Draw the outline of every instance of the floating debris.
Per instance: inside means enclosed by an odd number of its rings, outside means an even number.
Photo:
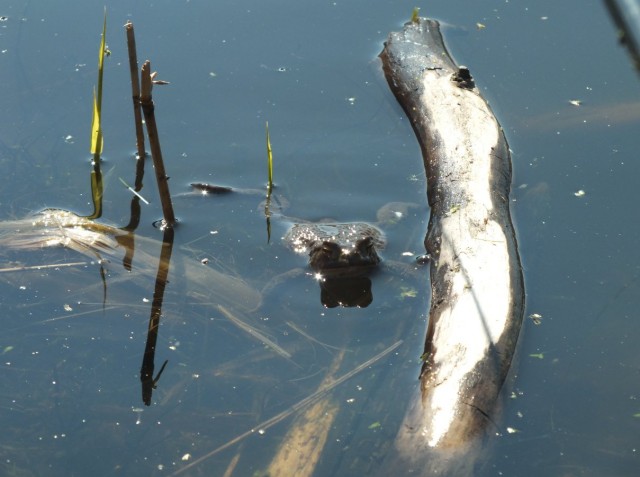
[[[578,197],[582,197],[587,193],[584,190],[580,189],[574,193],[574,196]]]
[[[403,300],[407,298],[415,298],[418,294],[417,290],[415,288],[411,287],[401,287],[400,289],[401,291],[400,296],[400,300]]]
[[[541,315],[537,313],[532,313],[534,314],[529,315],[529,317],[533,322],[536,325],[540,325],[542,320],[542,315]]]
[[[200,191],[203,195],[212,194],[224,194],[232,192],[234,190],[230,187],[216,185],[212,184],[204,183],[191,183],[190,186],[195,189]]]

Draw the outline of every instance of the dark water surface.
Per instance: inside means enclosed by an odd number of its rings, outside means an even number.
[[[396,2],[235,2],[162,1],[156,2],[110,2],[108,10],[104,116],[104,221],[121,227],[129,223],[131,195],[117,178],[133,183],[133,130],[123,23],[135,22],[139,60],[151,58],[153,69],[172,85],[154,88],[158,124],[176,212],[180,219],[158,338],[155,372],[169,359],[149,407],[142,403],[139,377],[153,292],[153,277],[132,279],[115,260],[107,265],[106,290],[97,264],[0,274],[2,316],[0,387],[0,474],[9,476],[128,475],[171,475],[249,430],[255,432],[180,475],[220,475],[236,464],[234,475],[264,475],[299,412],[270,427],[264,423],[314,393],[330,370],[338,378],[402,339],[403,345],[334,389],[317,423],[335,418],[315,475],[366,475],[388,449],[417,381],[428,304],[426,268],[406,274],[414,255],[422,253],[428,212],[420,151],[410,127],[387,87],[376,57],[388,32],[399,29],[414,7]],[[542,314],[540,326],[527,318],[498,436],[490,447],[482,475],[627,476],[637,475],[640,421],[638,286],[637,156],[640,82],[616,40],[612,24],[599,2],[431,1],[420,13],[446,21],[445,36],[458,62],[468,65],[504,127],[513,152],[514,175],[513,208],[525,270],[528,314]],[[48,206],[91,213],[89,144],[91,105],[103,4],[92,1],[8,1],[0,9],[0,98],[0,219],[15,219]],[[376,221],[376,211],[390,202],[411,203],[408,214],[396,224],[380,224],[388,236],[384,267],[372,276],[373,303],[366,308],[324,308],[317,282],[305,272],[305,260],[280,244],[289,222],[274,215],[269,244],[261,195],[188,196],[190,182],[207,182],[258,190],[266,183],[265,121],[269,121],[275,160],[276,197],[289,204],[283,214],[310,220]],[[247,285],[246,294],[231,294],[219,302],[251,306],[248,290],[265,295],[254,311],[231,310],[279,346],[267,346],[224,316],[207,297],[227,277],[240,277]],[[23,256],[5,251],[1,267],[89,261],[71,251],[57,250]],[[149,164],[143,194],[152,204],[143,207],[138,236],[163,239],[151,223],[162,216]],[[160,243],[138,245],[157,258]],[[222,278],[201,267],[223,270]]]

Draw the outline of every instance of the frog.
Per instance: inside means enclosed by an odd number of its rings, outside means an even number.
[[[401,274],[415,271],[416,266],[425,263],[419,256],[414,264],[383,261],[381,254],[388,242],[382,229],[402,220],[412,208],[417,208],[418,204],[401,202],[391,202],[378,209],[375,222],[339,222],[327,219],[314,222],[289,216],[282,212],[289,206],[287,200],[278,194],[270,195],[258,205],[257,210],[267,218],[267,240],[270,241],[272,219],[286,226],[286,231],[280,240],[284,247],[300,255],[307,255],[307,269],[296,268],[271,277],[262,290],[262,295],[267,296],[278,286],[288,280],[305,274],[311,276],[319,283],[321,290],[321,301],[326,307],[343,306],[365,307],[372,301],[371,284],[368,276],[374,274],[382,265],[395,271],[399,268]],[[241,189],[202,183],[191,183],[197,195],[217,195],[245,191]],[[246,192],[256,196],[260,191],[250,190]]]
[[[388,242],[382,228],[390,226],[402,219],[416,204],[397,202],[392,202],[378,210],[375,223],[361,222],[339,222],[328,220],[313,222],[281,216],[290,226],[282,238],[284,246],[298,254],[307,256],[308,267],[313,273],[306,272],[318,281],[321,292],[321,302],[326,307],[365,307],[372,302],[371,282],[368,277],[373,274],[383,265],[394,270],[399,266],[404,274],[406,269],[415,269],[413,265],[384,261],[381,255]],[[262,292],[266,295],[285,279],[299,276],[304,270],[296,269],[283,274],[270,281]]]
[[[297,253],[308,255],[309,267],[316,272],[329,276],[349,276],[365,274],[377,266],[381,261],[378,251],[384,248],[386,240],[383,232],[375,226],[364,222],[340,223],[324,223],[294,223],[283,238],[285,245]]]
[[[297,253],[308,255],[308,265],[314,272],[327,276],[359,276],[374,270],[382,260],[378,252],[386,246],[386,237],[377,225],[363,222],[353,222],[339,223],[326,220],[314,222],[288,217],[281,212],[288,206],[288,201],[276,195],[271,200],[262,202],[257,208],[270,218],[272,213],[281,221],[291,224],[283,239],[285,246]],[[401,219],[414,204],[392,202],[382,207],[376,214],[377,224],[391,224]],[[197,195],[215,195],[228,194],[233,192],[240,193],[260,194],[262,191],[251,189],[247,190],[193,181],[190,185]]]

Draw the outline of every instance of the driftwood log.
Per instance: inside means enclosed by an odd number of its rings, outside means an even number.
[[[401,32],[391,33],[380,56],[389,86],[407,114],[421,146],[427,179],[428,196],[431,212],[425,246],[432,259],[430,273],[432,294],[419,390],[396,437],[394,458],[389,459],[385,471],[400,475],[473,475],[485,435],[497,432],[495,414],[500,394],[512,361],[522,322],[524,303],[524,285],[516,238],[509,211],[511,168],[509,149],[502,130],[489,106],[481,95],[468,69],[456,65],[445,47],[437,21],[421,18],[406,24]]]

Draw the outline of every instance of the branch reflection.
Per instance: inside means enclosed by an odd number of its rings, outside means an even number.
[[[147,339],[140,374],[140,378],[142,386],[142,397],[144,404],[148,406],[151,404],[152,394],[163,371],[168,361],[166,360],[155,378],[153,376],[155,364],[155,353],[164,296],[165,288],[168,281],[168,274],[170,267],[170,262],[173,248],[174,232],[173,228],[167,227],[164,231],[162,247],[156,278],[150,317],[149,322]]]

